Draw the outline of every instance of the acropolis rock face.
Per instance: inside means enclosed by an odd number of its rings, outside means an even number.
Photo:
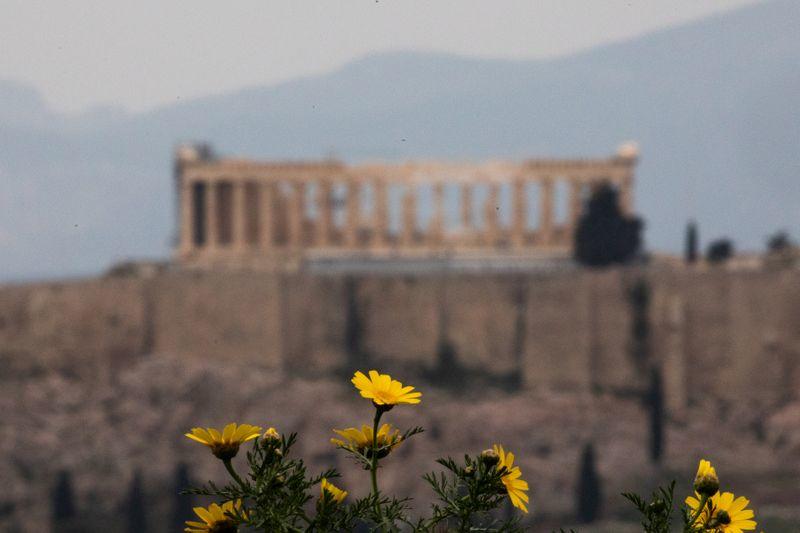
[[[423,425],[429,430],[400,453],[401,469],[386,465],[385,486],[424,501],[428,497],[414,469],[432,468],[435,455],[477,452],[496,441],[516,450],[534,491],[534,519],[541,525],[570,521],[579,453],[585,443],[594,442],[604,486],[607,517],[619,516],[623,505],[615,495],[624,488],[644,488],[677,475],[687,481],[699,456],[715,458],[727,478],[756,503],[797,501],[800,432],[797,427],[800,331],[795,325],[800,308],[800,275],[796,272],[698,272],[621,269],[597,273],[407,275],[403,276],[249,272],[174,271],[147,278],[113,278],[7,287],[0,290],[0,342],[3,364],[0,404],[6,414],[0,424],[0,475],[11,488],[3,497],[0,529],[17,525],[24,531],[41,531],[48,520],[49,491],[59,469],[72,471],[79,505],[113,518],[135,470],[143,472],[154,516],[164,513],[173,470],[179,461],[188,460],[198,481],[221,475],[211,458],[181,436],[192,425],[220,425],[234,419],[303,433],[299,449],[317,469],[332,463],[345,469],[345,482],[357,491],[360,473],[328,447],[329,429],[366,422],[370,411],[350,388],[348,377],[354,369],[380,368],[418,386],[427,396],[419,407],[392,410],[392,420],[401,425]],[[661,368],[667,412],[666,453],[660,466],[649,462],[647,451],[649,432],[645,395],[651,368]],[[644,361],[631,348],[631,287],[644,279],[650,287],[649,321],[651,344]],[[106,521],[98,530],[115,531]]]

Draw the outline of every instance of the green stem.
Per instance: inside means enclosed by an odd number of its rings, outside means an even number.
[[[688,532],[691,532],[695,531],[695,523],[698,518],[704,509],[709,497],[705,495],[702,495],[697,509],[690,518]]]
[[[233,467],[230,459],[224,459],[223,462],[228,472],[235,481],[239,484],[242,489],[246,491],[246,486],[242,479],[236,472]]]
[[[381,519],[381,512],[379,500],[379,492],[377,482],[378,454],[377,443],[377,437],[380,420],[384,411],[381,407],[376,405],[376,412],[374,418],[373,424],[372,453],[370,469],[372,485],[372,491],[375,496],[375,509],[379,522]]]

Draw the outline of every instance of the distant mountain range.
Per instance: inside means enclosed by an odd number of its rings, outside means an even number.
[[[687,219],[697,217],[703,241],[723,235],[732,237],[741,248],[761,248],[767,235],[782,228],[800,236],[800,1],[778,0],[753,6],[549,62],[473,59],[441,54],[398,52],[366,57],[328,74],[165,106],[146,113],[128,114],[108,107],[70,118],[51,111],[32,88],[0,80],[0,280],[77,275],[100,271],[114,261],[128,257],[166,257],[170,250],[175,217],[170,153],[179,140],[208,140],[222,153],[264,158],[322,157],[333,153],[347,161],[428,157],[474,159],[506,157],[607,155],[623,140],[637,139],[642,151],[637,188],[637,208],[646,221],[649,249],[680,250]]]

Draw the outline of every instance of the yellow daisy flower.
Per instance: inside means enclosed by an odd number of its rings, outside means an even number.
[[[711,531],[719,533],[741,533],[745,531],[755,530],[757,524],[753,519],[755,511],[746,508],[750,501],[742,496],[736,498],[732,492],[718,493],[709,499],[711,506],[705,506],[695,522],[695,526],[703,525]],[[694,496],[688,496],[685,501],[692,514],[696,513],[700,503],[701,495],[697,492]]]
[[[192,428],[191,432],[185,434],[185,436],[200,443],[209,447],[214,455],[223,460],[228,460],[234,457],[238,452],[240,445],[248,441],[258,437],[263,428],[247,424],[238,425],[235,423],[231,423],[224,427],[222,432],[214,428]]]
[[[244,514],[241,510],[241,500],[224,502],[221,506],[215,503],[211,504],[208,508],[200,507],[195,507],[193,512],[204,522],[190,521],[186,521],[186,528],[183,530],[187,533],[234,533],[238,531],[238,527],[235,519],[228,515]]]
[[[694,483],[694,489],[702,495],[711,496],[719,491],[719,481],[715,469],[710,462],[702,458],[699,463],[697,472]]]
[[[324,498],[324,494],[327,492],[330,496],[333,501],[337,503],[341,503],[347,496],[348,492],[343,490],[328,482],[326,478],[322,478],[321,483],[321,497]]]
[[[371,450],[373,442],[373,428],[363,424],[361,430],[353,427],[342,430],[332,430],[346,440],[331,438],[330,442],[336,446],[364,455],[371,459]],[[393,428],[390,424],[385,423],[378,430],[376,441],[378,449],[378,458],[386,457],[402,440],[398,430]]]
[[[392,379],[390,375],[386,374],[380,374],[374,370],[369,370],[369,377],[359,371],[356,371],[351,381],[360,392],[361,396],[365,398],[370,399],[378,406],[387,406],[390,408],[395,405],[403,403],[410,404],[416,404],[420,403],[421,392],[414,392],[414,386],[404,386],[401,382]]]
[[[528,483],[521,479],[521,470],[518,466],[514,466],[514,454],[510,452],[506,453],[501,445],[496,444],[492,447],[499,459],[497,466],[498,470],[504,468],[508,471],[501,479],[505,487],[512,504],[524,512],[528,514],[528,509],[526,505],[529,501],[529,497],[526,493],[529,489]]]

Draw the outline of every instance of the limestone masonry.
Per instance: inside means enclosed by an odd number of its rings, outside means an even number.
[[[11,286],[0,289],[0,342],[6,372],[24,372],[28,366],[74,369],[100,362],[117,367],[151,352],[185,357],[254,361],[283,375],[312,377],[370,367],[397,371],[402,375],[429,374],[444,365],[467,372],[483,385],[515,383],[523,389],[632,394],[646,386],[648,369],[656,365],[662,368],[668,407],[677,417],[689,405],[714,400],[751,402],[766,408],[787,402],[800,387],[800,272],[792,270],[758,272],[620,269],[597,273],[576,271],[545,274],[433,274],[412,276],[287,274],[252,271],[224,272],[169,271],[150,278],[108,278],[71,282]],[[644,356],[634,350],[632,289],[644,279],[651,291],[646,311],[650,342]]]

